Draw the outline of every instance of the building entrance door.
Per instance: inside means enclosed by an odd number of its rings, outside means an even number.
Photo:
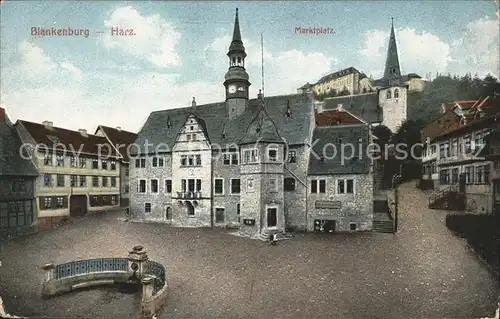
[[[268,228],[272,228],[277,227],[277,208],[267,208],[267,226]]]

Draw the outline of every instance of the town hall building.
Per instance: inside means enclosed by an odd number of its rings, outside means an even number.
[[[233,36],[228,52],[229,67],[224,80],[226,99],[218,103],[198,105],[194,98],[191,106],[152,112],[139,133],[130,155],[130,214],[132,219],[163,222],[180,227],[237,227],[241,235],[254,238],[264,237],[271,232],[283,232],[291,229],[307,231],[335,232],[342,231],[371,231],[373,216],[373,162],[366,154],[373,137],[371,131],[372,124],[383,123],[385,116],[395,128],[406,119],[406,110],[400,111],[407,104],[387,101],[387,92],[401,89],[400,99],[405,98],[404,87],[391,76],[384,87],[379,88],[380,102],[373,105],[359,105],[357,100],[333,102],[317,101],[314,94],[306,93],[267,97],[260,90],[256,99],[249,96],[250,78],[245,68],[246,54],[240,31],[237,10]],[[366,113],[368,120],[348,108],[357,109],[367,107]],[[343,145],[349,145],[347,154],[340,154]]]

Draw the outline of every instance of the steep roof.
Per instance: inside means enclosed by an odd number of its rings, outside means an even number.
[[[267,112],[264,101],[262,100],[258,111],[254,117],[250,122],[246,129],[245,134],[238,142],[240,145],[256,143],[257,142],[280,143],[284,143],[283,139],[278,132],[278,128],[272,119]]]
[[[324,99],[324,110],[333,110],[337,109],[339,104],[342,104],[342,107],[347,111],[369,123],[378,123],[382,122],[382,118],[383,116],[382,111],[379,107],[378,94],[377,92],[372,92],[370,93],[362,94],[329,98]]]
[[[369,135],[369,126],[365,124],[360,125],[349,125],[329,126],[319,127],[315,128],[313,135],[313,148],[310,156],[308,174],[313,175],[346,174],[367,174],[370,170],[371,160],[367,155],[367,149],[370,142]],[[360,152],[361,147],[361,156],[359,156]]]
[[[393,19],[391,18],[392,21],[389,41],[386,60],[383,78],[388,79],[397,78],[401,77],[401,71],[399,62],[397,46],[395,34],[394,30]]]
[[[125,161],[128,161],[127,147],[135,142],[138,134],[123,130],[102,125],[99,125],[97,131],[100,127],[112,144],[118,148],[118,151]]]
[[[22,125],[39,146],[47,146],[51,149],[59,151],[79,152],[94,155],[118,157],[118,153],[116,151],[109,143],[105,137],[88,134],[84,136],[79,132],[57,127],[49,127],[42,124],[21,120],[17,120],[16,125]]]
[[[338,71],[334,72],[324,76],[317,81],[316,84],[320,84],[324,82],[325,82],[338,78],[354,73],[360,73],[357,69],[353,67],[351,67]]]
[[[228,54],[234,51],[245,52],[245,49],[242,41],[240,29],[239,24],[238,9],[236,9],[235,20],[232,42],[231,42]]]
[[[277,126],[279,135],[285,139],[289,144],[303,144],[310,131],[313,113],[313,95],[299,94],[265,97],[266,112]],[[258,99],[250,99],[246,110],[237,118],[229,119],[226,109],[226,103],[222,102],[203,105],[197,105],[195,113],[197,117],[205,122],[207,134],[212,144],[217,144],[223,147],[240,141],[245,135],[245,130],[260,110],[260,103]],[[131,155],[145,154],[144,146],[149,142],[150,153],[154,153],[155,148],[161,143],[168,145],[169,149],[173,147],[177,135],[181,130],[188,115],[192,112],[192,108],[187,107],[152,112],[139,133],[135,143],[135,147],[131,149]]]
[[[0,176],[38,176],[38,171],[30,159],[24,159],[20,156],[20,152],[22,144],[21,140],[18,135],[16,130],[12,123],[9,119],[5,112],[5,109],[0,108]]]

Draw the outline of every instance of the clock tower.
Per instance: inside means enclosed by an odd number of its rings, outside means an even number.
[[[225,75],[224,85],[226,90],[226,107],[229,118],[233,118],[238,116],[243,113],[248,103],[249,95],[249,85],[250,87],[249,77],[245,69],[245,64],[246,52],[242,40],[239,26],[238,9],[236,9],[235,23],[232,41],[229,48],[227,55],[229,58],[229,68]]]

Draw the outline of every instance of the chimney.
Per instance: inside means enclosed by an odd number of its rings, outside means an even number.
[[[337,109],[339,111],[343,111],[343,107],[342,104],[338,104]]]
[[[85,137],[89,136],[87,134],[87,130],[85,129],[80,129],[78,130],[81,135]]]
[[[0,121],[4,121],[6,117],[6,113],[4,108],[0,107]]]
[[[192,102],[192,107],[196,107],[196,101],[194,96]]]
[[[442,106],[442,113],[445,113],[447,110],[448,109],[446,103],[442,103],[441,108]]]
[[[53,126],[53,122],[49,121],[45,121],[41,123],[47,128],[52,128]]]
[[[257,96],[258,100],[262,100],[263,99],[263,95],[261,89],[259,89],[259,92]]]
[[[121,131],[121,127],[119,125],[118,127],[117,125],[116,130]]]

